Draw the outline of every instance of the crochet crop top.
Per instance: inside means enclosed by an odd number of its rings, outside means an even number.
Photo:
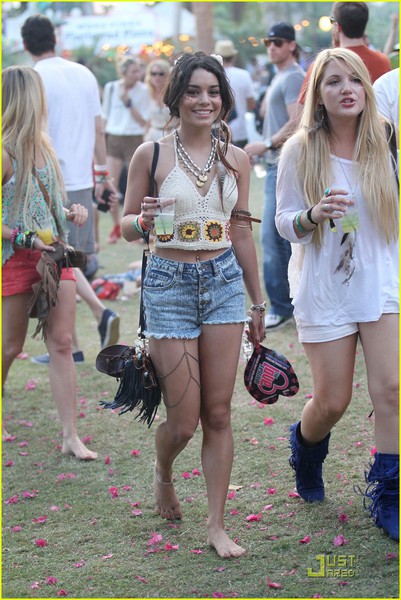
[[[231,243],[229,234],[231,213],[237,202],[238,192],[235,177],[230,173],[226,172],[223,185],[223,201],[221,201],[219,193],[218,176],[215,176],[206,195],[202,197],[195,184],[179,166],[177,152],[175,152],[175,166],[163,182],[159,191],[159,197],[174,197],[176,201],[175,206],[173,234],[157,236],[154,245],[159,248],[163,247],[192,250],[210,250],[230,247]]]

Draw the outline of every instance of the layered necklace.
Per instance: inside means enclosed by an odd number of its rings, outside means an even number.
[[[212,168],[215,161],[217,148],[217,139],[211,134],[211,151],[203,169],[196,165],[191,158],[180,139],[177,130],[174,134],[176,141],[177,153],[179,158],[185,169],[196,177],[196,187],[202,188],[205,184],[207,182],[208,176]]]

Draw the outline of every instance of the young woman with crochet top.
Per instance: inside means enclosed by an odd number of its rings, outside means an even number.
[[[284,145],[279,163],[276,224],[280,234],[302,250],[299,262],[299,285],[294,294],[294,310],[299,336],[310,363],[314,385],[314,396],[304,407],[300,422],[291,427],[291,464],[295,470],[298,493],[309,503],[324,499],[322,464],[328,452],[330,432],[346,411],[352,396],[354,368],[358,339],[363,349],[369,393],[374,409],[374,428],[376,452],[372,467],[366,475],[367,487],[364,504],[380,526],[395,540],[399,535],[399,449],[398,445],[399,363],[398,353],[399,295],[398,201],[396,153],[396,131],[378,113],[374,93],[366,67],[358,55],[349,50],[338,48],[323,51],[317,56],[310,79],[300,129]]]
[[[63,208],[65,193],[61,172],[55,153],[45,132],[47,113],[45,94],[41,78],[31,67],[15,66],[4,69],[2,78],[2,272],[2,383],[4,387],[10,367],[17,355],[22,351],[29,324],[28,305],[33,296],[32,286],[41,280],[36,268],[43,250],[54,253],[54,247],[40,238],[40,224],[50,217],[54,240],[67,244],[68,227],[67,219],[78,226],[84,224],[88,215],[86,208],[79,204],[73,204],[69,210]],[[76,308],[76,286],[74,268],[64,268],[62,272],[57,295],[57,303],[50,311],[45,342],[50,356],[49,372],[51,392],[59,414],[63,433],[62,453],[84,460],[94,460],[98,455],[86,447],[78,437],[76,426],[76,372],[71,349],[71,340]],[[8,435],[3,428],[3,437],[7,439]]]
[[[202,431],[202,465],[206,483],[208,502],[208,542],[222,558],[241,556],[245,550],[228,537],[224,529],[224,509],[233,461],[233,442],[230,413],[246,313],[244,283],[253,304],[250,311],[249,336],[255,345],[264,339],[264,303],[261,293],[256,255],[251,228],[252,218],[248,210],[250,168],[247,154],[228,143],[228,130],[224,120],[233,103],[233,96],[219,58],[197,52],[181,56],[172,70],[164,98],[172,116],[180,120],[176,131],[160,140],[160,152],[155,175],[158,197],[175,197],[174,230],[172,234],[156,236],[143,284],[147,336],[151,355],[161,384],[167,416],[156,432],[156,460],[154,478],[156,509],[166,519],[181,519],[182,512],[173,482],[173,462],[195,433],[200,419]],[[160,203],[157,197],[148,197],[149,183],[154,143],[143,143],[135,153],[129,168],[128,185],[122,221],[122,234],[129,241],[140,238],[142,230],[152,230]]]

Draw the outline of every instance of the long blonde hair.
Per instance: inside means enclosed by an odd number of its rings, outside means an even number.
[[[169,72],[170,74],[171,67],[167,60],[161,59],[153,59],[147,66],[144,81],[148,88],[149,93],[152,98],[155,99],[155,93],[156,91],[153,83],[151,74],[155,67],[161,70],[165,75],[164,82],[167,87]]]
[[[307,204],[311,206],[319,202],[328,183],[332,178],[330,156],[330,144],[332,133],[328,116],[324,107],[320,103],[320,87],[326,68],[332,60],[343,61],[353,74],[361,80],[365,93],[365,106],[358,119],[356,138],[353,154],[353,160],[363,196],[368,206],[372,221],[388,243],[398,238],[398,196],[395,184],[394,171],[390,168],[389,145],[385,129],[385,119],[378,114],[374,92],[366,66],[357,54],[344,48],[336,48],[321,51],[315,61],[308,86],[300,128],[293,136],[299,143],[300,148],[297,159],[298,172],[303,182],[304,194]],[[321,244],[322,236],[321,227],[317,227],[314,236],[314,242]]]
[[[32,172],[35,166],[36,153],[40,150],[47,165],[49,165],[50,195],[55,194],[60,196],[65,201],[65,192],[62,175],[55,152],[45,131],[47,124],[47,107],[44,88],[40,76],[33,68],[25,66],[12,66],[5,69],[2,74],[2,142],[4,148],[17,163],[15,198],[12,209],[14,215],[18,214],[22,202],[23,214],[25,219],[33,190],[33,181]]]

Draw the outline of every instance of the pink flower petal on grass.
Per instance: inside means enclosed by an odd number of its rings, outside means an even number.
[[[270,417],[266,417],[264,420],[264,425],[269,426],[274,424],[275,423],[274,419]]]
[[[236,495],[236,491],[232,491],[228,493],[227,498],[229,500],[235,499]]]
[[[179,549],[179,545],[173,545],[169,542],[167,542],[164,547],[164,550],[170,551],[171,550],[177,550]]]
[[[106,465],[110,464],[111,460],[109,456],[106,456],[104,462],[105,466]]]
[[[341,512],[339,515],[339,521],[342,523],[347,522],[349,520],[348,516],[344,513]]]
[[[193,469],[192,470],[192,475],[195,476],[201,476],[202,474],[202,473],[199,469],[195,468]]]
[[[191,548],[190,553],[197,554],[201,554],[204,552],[200,549],[192,549]]]
[[[48,585],[54,585],[58,582],[57,578],[51,576],[47,576],[45,582]]]
[[[18,525],[14,526],[11,529],[12,532],[20,532],[22,529],[22,527]]]
[[[33,379],[29,379],[26,384],[25,386],[25,390],[27,391],[31,391],[36,389],[37,385],[37,380]]]
[[[31,589],[40,589],[40,587],[39,582],[35,581],[36,582],[33,582],[30,586]]]
[[[184,472],[180,475],[185,479],[189,479],[191,477],[190,473],[186,472]]]
[[[108,488],[108,492],[111,494],[112,498],[114,498],[118,497],[118,488],[114,486]]]
[[[73,565],[76,568],[80,568],[84,566],[85,562],[84,560],[81,560],[79,561]]]
[[[347,541],[342,534],[340,534],[333,539],[333,545],[336,547],[345,545],[348,543],[348,539]]]
[[[65,589],[61,589],[57,592],[57,596],[62,597],[64,597],[68,595],[67,591]]]
[[[40,516],[32,520],[33,523],[37,523],[41,524],[45,523],[47,519],[47,515],[43,516]]]
[[[39,547],[44,547],[48,545],[48,542],[44,539],[39,538],[34,540],[35,545]]]
[[[29,357],[28,353],[20,352],[22,353],[18,354],[16,358],[21,360],[25,360]]]
[[[293,491],[291,492],[289,492],[288,495],[289,498],[300,498],[300,496],[297,492]]]
[[[387,559],[385,560],[389,560],[394,559],[398,557],[398,555],[399,554],[391,552],[393,553],[387,553],[385,558]]]
[[[272,495],[274,495],[276,493],[276,489],[274,488],[268,488],[267,493],[267,494]]]
[[[15,504],[19,502],[19,498],[18,494],[15,494],[15,495],[7,499],[4,503],[7,504]]]
[[[257,522],[261,521],[262,515],[263,514],[260,513],[256,514],[251,514],[246,517],[246,521],[251,522],[255,521]]]
[[[107,560],[113,557],[113,553],[109,553],[111,554],[104,555],[102,558],[103,560]]]
[[[148,580],[141,576],[137,575],[135,578],[139,581],[146,584],[148,583]]]
[[[299,543],[304,544],[306,544],[310,542],[311,540],[310,536],[308,535],[305,536],[305,537],[299,540]]]
[[[141,454],[141,450],[135,449],[131,451],[131,455],[136,456],[140,456]]]
[[[274,582],[269,579],[271,578],[267,578],[267,583],[269,588],[274,589],[282,589],[282,585],[279,583]]]
[[[27,490],[22,492],[22,496],[27,499],[31,499],[36,497],[39,492],[38,490],[27,491]]]
[[[140,516],[144,513],[139,509],[135,509],[131,511],[132,515],[135,516]]]
[[[153,545],[158,544],[161,540],[162,542],[163,537],[162,535],[154,532],[151,533],[152,537],[148,540],[147,545]]]

